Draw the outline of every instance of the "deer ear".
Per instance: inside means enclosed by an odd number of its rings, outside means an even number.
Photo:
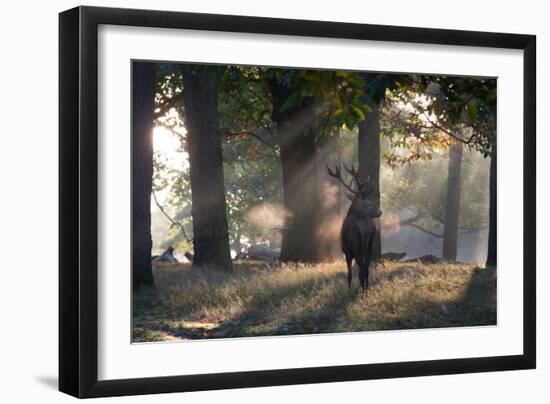
[[[353,201],[355,198],[354,196],[348,193],[345,193],[346,196],[349,200],[353,202]]]

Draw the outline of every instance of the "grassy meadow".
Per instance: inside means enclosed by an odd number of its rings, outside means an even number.
[[[369,291],[366,297],[361,297],[355,268],[351,292],[346,285],[347,270],[343,262],[314,265],[271,265],[259,262],[245,261],[235,263],[234,273],[224,273],[213,270],[191,268],[189,264],[155,264],[153,269],[156,288],[133,293],[133,341],[138,342],[301,334],[490,325],[496,324],[496,269],[462,264],[380,263],[371,270]]]

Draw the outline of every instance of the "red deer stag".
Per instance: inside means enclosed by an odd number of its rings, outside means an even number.
[[[380,217],[383,212],[368,200],[367,193],[367,185],[368,181],[363,183],[359,180],[359,174],[352,164],[351,170],[344,164],[345,169],[352,176],[348,184],[342,177],[341,167],[337,164],[333,172],[327,164],[328,175],[337,179],[347,190],[346,194],[348,198],[352,202],[342,225],[341,232],[341,244],[342,250],[345,256],[348,270],[348,287],[351,288],[352,274],[352,263],[354,258],[359,268],[359,281],[361,288],[362,294],[366,294],[368,286],[369,268],[371,257],[373,241],[376,229],[373,218]]]

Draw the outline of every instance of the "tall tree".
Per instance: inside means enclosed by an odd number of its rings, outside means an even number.
[[[363,101],[364,93],[364,79],[354,72],[337,71],[289,70],[272,70],[265,75],[269,84],[272,102],[272,110],[271,119],[275,123],[283,172],[284,205],[289,214],[283,235],[281,254],[281,261],[318,261],[324,259],[326,255],[319,238],[324,229],[320,217],[323,210],[320,190],[319,165],[323,159],[319,157],[319,147],[337,133],[334,129],[345,126],[351,129],[359,122],[365,119],[365,114],[368,108]]]
[[[491,150],[490,175],[490,217],[487,260],[486,261],[486,266],[496,266],[497,262],[497,151],[496,144],[493,143]]]
[[[318,165],[318,175],[321,188],[322,208],[318,231],[318,247],[320,260],[329,261],[337,259],[341,259],[342,255],[340,236],[340,231],[343,219],[342,214],[344,197],[340,181],[332,176],[327,175],[326,167],[341,166],[342,162],[342,153],[340,143],[340,129],[334,136],[319,147],[319,154],[320,162]]]
[[[468,135],[453,136],[457,140],[480,151],[486,158],[491,156],[490,182],[489,187],[490,194],[489,213],[489,233],[487,265],[496,265],[496,228],[497,224],[496,205],[496,183],[497,179],[496,160],[496,105],[497,96],[495,79],[450,77],[438,76],[434,77],[426,77],[426,81],[437,85],[436,102],[432,103],[431,112],[438,116],[437,127],[442,128],[451,128],[459,124],[467,129]],[[444,112],[445,119],[440,118]]]
[[[336,129],[344,126],[350,129],[365,118],[368,108],[364,100],[364,79],[355,72],[276,69],[235,66],[226,66],[218,88],[219,93],[220,122],[226,141],[251,136],[246,142],[246,159],[256,163],[259,157],[271,156],[280,161],[283,186],[283,201],[285,209],[289,214],[282,232],[283,236],[281,258],[286,261],[316,261],[326,258],[325,233],[327,223],[322,217],[324,206],[323,193],[326,175],[322,163],[325,157],[319,156],[324,144],[334,136]],[[229,187],[230,220],[234,220],[243,209],[235,209],[235,201],[243,199],[243,193],[233,193]],[[169,107],[174,105],[174,98],[170,96],[164,104]]]
[[[380,100],[377,102],[369,102],[371,112],[366,114],[366,119],[359,123],[358,140],[359,174],[362,182],[367,182],[367,192],[369,200],[377,207],[380,208],[380,165],[381,161],[380,150],[380,108],[379,104]],[[381,256],[381,242],[380,225],[378,224],[374,237],[373,242],[371,259],[375,261]]]
[[[461,174],[463,151],[463,142],[456,142],[451,145],[449,149],[449,156],[446,203],[444,224],[443,245],[442,255],[444,259],[451,261],[456,261],[457,252],[459,221],[460,205],[461,181]]]
[[[229,243],[223,168],[222,145],[219,129],[218,112],[218,72],[216,67],[193,65],[181,65],[183,84],[183,96],[185,115],[184,119],[187,132],[187,142],[189,157],[192,206],[194,254],[193,265],[200,266],[210,266],[225,270],[232,270],[232,266]]]
[[[404,109],[395,115],[386,116],[390,121],[401,120],[406,116],[401,129],[393,132],[398,133],[397,140],[393,139],[392,143],[410,148],[413,152],[406,158],[394,155],[385,157],[392,166],[396,161],[407,163],[427,157],[431,159],[431,153],[422,150],[439,144],[441,136],[451,138],[451,142],[459,142],[478,151],[486,158],[496,152],[496,80],[477,77],[423,76],[413,76],[407,89],[400,88],[399,97],[402,105],[411,107],[407,113]],[[490,189],[491,199],[489,213],[489,221],[490,233],[488,247],[488,265],[496,264],[496,154],[491,161]],[[405,137],[413,140],[412,147]],[[459,134],[456,130],[457,127],[462,129]]]
[[[318,260],[318,247],[316,241],[317,225],[319,220],[318,216],[321,209],[321,202],[317,170],[317,152],[315,135],[313,127],[315,117],[314,110],[314,97],[308,97],[290,108],[285,108],[285,102],[289,99],[292,90],[280,80],[273,78],[269,83],[273,101],[272,119],[275,124],[280,152],[283,177],[283,193],[284,207],[288,211],[282,238],[280,259],[284,262],[314,262]]]
[[[133,169],[132,184],[132,263],[133,285],[136,290],[145,285],[154,285],[151,263],[151,251],[152,247],[151,230],[151,201],[153,166],[153,157],[152,134],[154,122],[155,75],[153,63],[141,62],[133,62],[132,67],[132,165]]]
[[[370,111],[365,114],[365,119],[358,124],[358,142],[359,172],[361,181],[368,182],[367,191],[369,200],[378,208],[380,208],[380,175],[381,153],[380,140],[381,136],[380,121],[380,112],[381,104],[384,102],[386,90],[395,86],[398,82],[402,81],[407,77],[399,75],[391,75],[379,73],[365,73],[362,75],[365,82],[365,92],[364,101]],[[381,255],[381,238],[380,225],[378,224],[373,241],[372,254],[372,259],[377,260]]]

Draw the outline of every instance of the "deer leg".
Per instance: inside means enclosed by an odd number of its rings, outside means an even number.
[[[347,282],[348,280],[348,289],[351,289],[352,275],[352,268],[353,256],[350,256],[346,255],[346,260],[348,271]]]
[[[364,295],[366,290],[366,274],[367,268],[365,267],[365,263],[363,258],[359,264],[359,281],[361,289],[361,294]]]
[[[368,260],[367,259],[366,272],[365,289],[366,290],[368,290],[369,283],[370,269],[370,256]]]
[[[366,297],[368,289],[369,283],[369,260],[367,260],[367,264],[365,270],[364,288],[364,293]]]

